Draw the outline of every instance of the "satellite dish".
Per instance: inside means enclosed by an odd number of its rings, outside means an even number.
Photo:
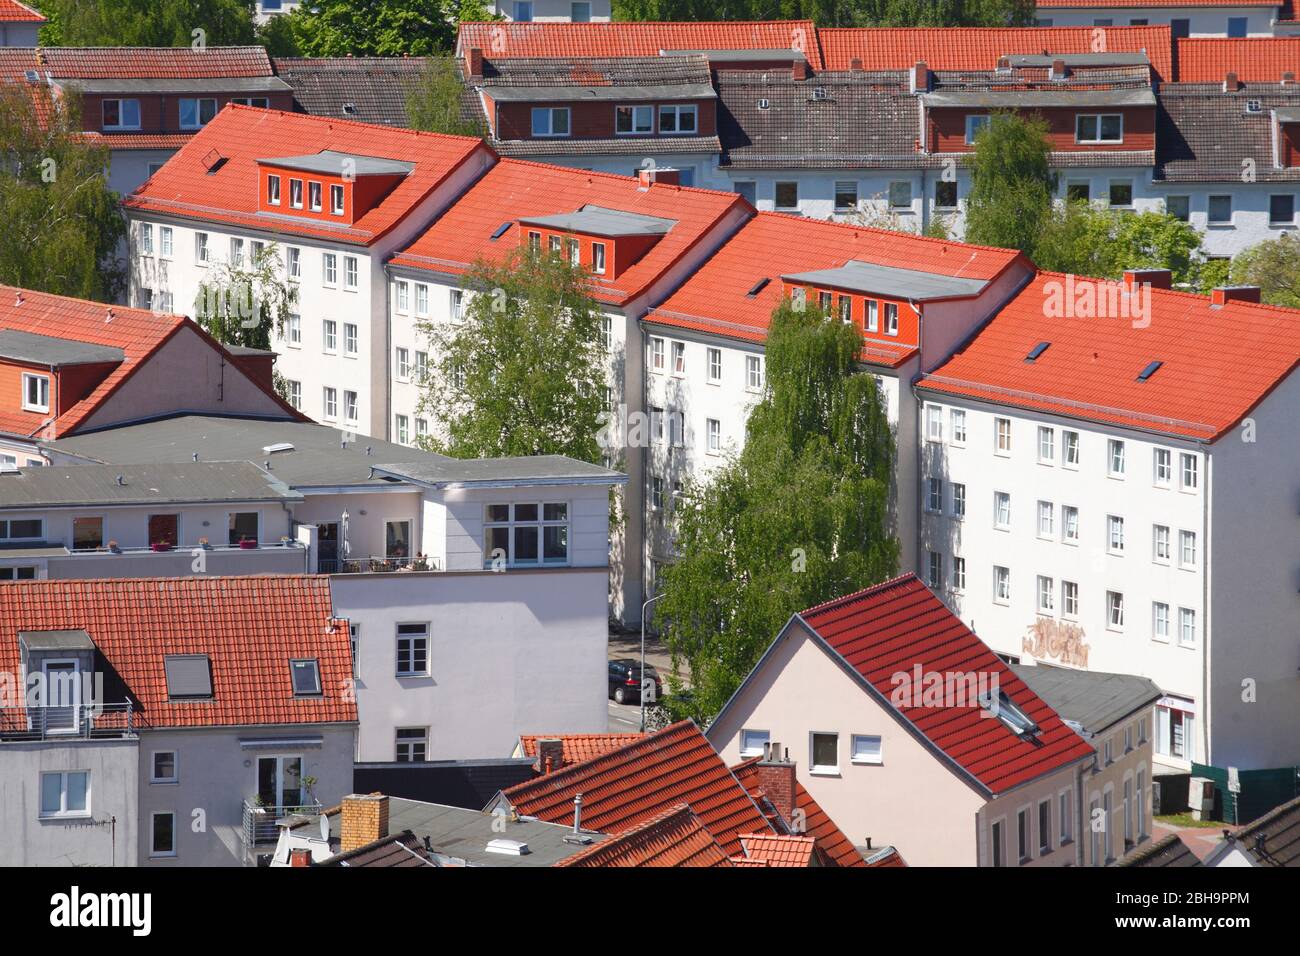
[[[321,813],[319,819],[319,823],[321,839],[327,843],[330,838],[330,823],[327,814]]]

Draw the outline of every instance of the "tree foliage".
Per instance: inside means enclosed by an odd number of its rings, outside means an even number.
[[[1118,279],[1127,268],[1163,268],[1172,270],[1175,283],[1195,286],[1199,280],[1201,236],[1191,225],[1165,213],[1118,211],[1082,202],[1069,202],[1055,210],[1035,244],[1032,256],[1041,269],[1114,279]]]
[[[476,120],[462,118],[461,101],[463,86],[457,61],[452,56],[428,59],[418,86],[409,93],[406,102],[408,125],[413,129],[457,135],[482,136],[484,131],[481,123]]]
[[[924,27],[1028,25],[1032,23],[1035,4],[1030,0],[724,0],[720,3],[710,3],[703,0],[614,0],[614,18],[619,20],[707,21],[724,20],[784,20],[811,19],[819,26],[920,26]]]
[[[448,53],[454,42],[454,27],[441,0],[314,0],[309,4],[301,5],[285,17],[296,47],[301,55],[313,57],[380,56],[430,56]]]
[[[20,84],[0,84],[0,208],[3,212],[3,227],[0,231],[0,282],[64,295],[113,301],[124,287],[125,271],[117,255],[126,228],[116,195],[107,184],[108,150],[91,144],[81,134],[80,109],[76,96],[53,98]]]
[[[175,47],[190,46],[201,38],[194,33],[200,29],[202,41],[208,46],[245,45],[255,42],[256,34],[252,3],[247,0],[40,0],[39,7],[50,22],[41,29],[41,43],[48,46],[120,46]]]
[[[1292,233],[1283,233],[1278,238],[1262,242],[1243,251],[1233,261],[1231,267],[1231,279],[1234,284],[1259,286],[1265,303],[1293,308],[1300,308],[1300,240]]]
[[[559,454],[594,463],[602,460],[599,437],[607,354],[602,341],[602,314],[589,292],[590,275],[560,257],[519,249],[501,264],[478,263],[466,278],[466,304],[462,322],[419,322],[416,329],[429,339],[433,360],[420,405],[440,426],[438,435],[427,440],[428,447],[461,458]]]
[[[1050,146],[1047,136],[1047,123],[1040,117],[1023,117],[1008,113],[995,113],[988,124],[977,134],[970,169],[971,183],[967,206],[965,241],[975,244],[1017,249],[1032,255],[1037,240],[1051,216],[1056,178],[1049,165]]]
[[[801,311],[786,303],[774,312],[766,348],[766,394],[750,415],[744,449],[706,484],[689,480],[673,517],[677,560],[662,570],[657,618],[675,661],[687,661],[692,677],[692,694],[668,699],[676,717],[689,716],[704,722],[716,714],[794,612],[886,579],[896,571],[900,546],[891,533],[889,512],[894,440],[877,379],[858,370],[857,359],[862,343],[860,331],[811,307]]]
[[[298,288],[284,278],[278,246],[271,244],[253,253],[247,263],[226,262],[209,265],[204,283],[199,285],[194,304],[195,320],[223,344],[270,350],[275,336],[281,333],[297,301]]]

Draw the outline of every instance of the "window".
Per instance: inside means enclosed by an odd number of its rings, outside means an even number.
[[[591,3],[587,0],[582,0],[582,2],[571,2],[570,6],[571,10],[570,22],[577,23],[583,23],[590,22],[591,18]]]
[[[1153,525],[1153,560],[1163,563],[1169,562],[1171,554],[1171,542],[1170,527],[1162,525]]]
[[[691,134],[697,132],[697,107],[693,105],[670,105],[659,107],[659,132],[666,134]]]
[[[1112,477],[1122,477],[1125,473],[1125,443],[1120,440],[1111,439],[1108,444],[1109,448],[1108,463],[1108,474]]]
[[[1058,802],[1059,844],[1063,845],[1069,843],[1072,839],[1072,817],[1070,812],[1071,804],[1071,795],[1069,791],[1062,791],[1059,796]]]
[[[49,412],[50,381],[49,376],[24,373],[22,377],[23,389],[23,408],[30,411],[43,412]]]
[[[663,485],[663,479],[656,476],[651,478],[651,508],[655,511],[660,511],[664,508]]]
[[[428,728],[397,728],[395,739],[395,762],[423,762],[427,760],[428,737]]]
[[[1003,821],[996,821],[991,826],[990,840],[991,844],[991,861],[993,867],[1005,867],[1005,854],[1003,828]]]
[[[484,557],[486,566],[490,567],[495,559],[504,554],[509,566],[566,564],[568,560],[569,525],[567,504],[562,502],[540,503],[488,504],[485,509]]]
[[[956,445],[964,445],[966,441],[966,412],[962,409],[952,409],[950,414],[951,436],[952,443]]]
[[[1102,760],[1103,766],[1110,766],[1113,762],[1113,738],[1107,738],[1103,744],[1103,751]]]
[[[939,591],[943,586],[943,562],[941,553],[933,551],[928,551],[928,585],[932,590]]]
[[[941,442],[943,438],[943,424],[942,417],[943,409],[936,405],[926,405],[926,438],[930,441]]]
[[[770,742],[770,732],[766,730],[758,730],[742,729],[740,740],[740,756],[747,757],[763,754],[765,746]]]
[[[140,108],[139,101],[134,99],[107,99],[102,101],[102,129],[107,130],[124,130],[140,128]]]
[[[287,318],[286,325],[286,341],[289,346],[294,347],[300,347],[302,338],[301,321],[301,316],[297,313],[290,313]]]
[[[229,102],[265,109],[269,108],[270,102],[268,97],[232,97]],[[278,0],[270,0],[269,4],[267,0],[263,0],[262,6],[264,10],[274,9],[278,9],[279,5]]]
[[[811,749],[810,772],[828,774],[838,773],[839,768],[838,759],[838,734],[814,732],[811,736]]]
[[[1196,642],[1196,615],[1194,610],[1186,608],[1179,608],[1179,645],[1192,648]]]
[[[1124,730],[1124,753],[1130,753],[1133,749],[1133,729],[1132,725],[1127,725]]]
[[[1050,464],[1054,463],[1055,457],[1055,432],[1054,428],[1039,426],[1038,431],[1038,458],[1040,462]]]
[[[652,337],[650,344],[651,359],[650,364],[652,371],[661,372],[665,370],[666,363],[665,352],[665,340],[658,337]]]
[[[942,491],[943,483],[941,479],[937,478],[928,478],[927,481],[928,488],[926,509],[933,513],[939,513],[942,508]]]
[[[343,394],[344,396],[344,417],[347,422],[355,424],[358,420],[358,393],[355,391],[345,390]]]
[[[1109,187],[1108,202],[1111,207],[1131,207],[1133,203],[1133,185],[1131,180],[1110,180]]]
[[[145,255],[152,255],[154,251],[153,244],[153,225],[146,223],[141,223],[139,229],[141,253]]]
[[[84,816],[89,814],[90,780],[89,771],[65,771],[44,773],[40,776],[41,788],[40,817],[64,816]]]
[[[1194,753],[1194,732],[1195,716],[1193,712],[1194,704],[1189,700],[1185,702],[1175,700],[1183,706],[1162,703],[1156,705],[1156,734],[1155,749],[1156,753],[1185,760],[1191,760]]]
[[[344,186],[337,184],[332,184],[330,188],[331,202],[331,214],[338,216],[344,215]]]
[[[1054,610],[1055,590],[1055,584],[1053,578],[1040,575],[1037,578],[1038,612],[1050,614]]]
[[[415,285],[415,312],[417,316],[423,317],[428,315],[429,288],[427,284],[419,283]]]
[[[967,115],[965,122],[965,142],[969,145],[973,145],[979,133],[986,128],[987,128],[991,121],[990,115]]]
[[[1180,555],[1179,564],[1181,568],[1194,569],[1197,562],[1196,535],[1195,531],[1181,530],[1180,535]]]
[[[1017,812],[1017,846],[1018,858],[1021,863],[1025,863],[1031,859],[1030,842],[1030,825],[1029,811],[1025,809]]]
[[[1198,460],[1195,454],[1182,453],[1180,457],[1181,489],[1185,491],[1195,490],[1198,486]]]
[[[1270,195],[1269,200],[1269,221],[1271,225],[1293,225],[1295,217],[1295,195]]]
[[[351,256],[344,256],[344,288],[355,291],[358,287],[358,258]]]
[[[243,541],[247,540],[255,542],[259,541],[259,516],[257,512],[233,512],[228,515],[228,545],[237,547]]]
[[[318,659],[290,659],[290,671],[294,697],[319,696],[322,692]]]
[[[733,181],[733,190],[753,206],[756,202],[757,184],[753,181]]]
[[[1248,17],[1227,17],[1227,36],[1230,38],[1245,38],[1247,34]]]
[[[294,279],[300,279],[302,275],[301,256],[301,249],[293,247],[287,247],[287,270],[289,278]]]
[[[1154,482],[1158,485],[1170,485],[1172,478],[1172,454],[1169,449],[1155,448],[1153,454]]]
[[[302,382],[294,380],[286,380],[289,404],[297,410],[301,410],[302,404]]]
[[[1124,626],[1124,598],[1122,593],[1113,591],[1107,591],[1107,625],[1109,629],[1122,630]]]
[[[150,857],[173,857],[177,855],[176,848],[176,837],[175,816],[173,812],[159,812],[151,813]]]
[[[1010,528],[1011,520],[1011,498],[1008,492],[995,492],[994,523],[996,528],[1005,530]]]
[[[706,419],[707,451],[711,454],[718,454],[721,450],[721,435],[720,420],[709,418]]]
[[[1076,118],[1076,143],[1118,143],[1123,141],[1123,120],[1121,114],[1078,114]]]
[[[1147,835],[1146,819],[1144,794],[1146,793],[1145,780],[1145,771],[1142,767],[1137,770],[1135,801],[1134,805],[1137,821],[1137,830],[1140,839],[1145,839]]]
[[[428,623],[398,623],[397,628],[397,654],[396,677],[424,676],[428,674],[428,649],[429,627]]]
[[[1066,198],[1067,202],[1079,202],[1086,203],[1090,201],[1090,183],[1087,181],[1068,181],[1066,185]]]
[[[1208,222],[1212,225],[1227,225],[1232,223],[1232,195],[1210,195],[1208,199]]]
[[[1002,456],[1009,455],[1011,450],[1011,422],[1009,418],[995,418],[995,453]]]
[[[678,375],[684,375],[686,370],[685,359],[685,344],[681,342],[672,342],[673,369],[673,374]]]
[[[337,282],[337,256],[332,253],[324,253],[322,256],[322,273],[324,286],[334,286]]]
[[[153,290],[146,288],[138,290],[137,299],[137,307],[150,311],[153,307],[153,301],[154,295]]]
[[[409,353],[409,349],[402,347],[397,347],[395,351],[396,357],[395,356],[396,375],[401,380],[407,380],[410,374]]]
[[[416,443],[420,445],[422,439],[428,436],[428,419],[417,417],[415,420],[415,429]]]
[[[215,98],[180,98],[179,103],[179,124],[182,129],[196,129],[207,124],[215,117],[217,110],[217,102]]]
[[[851,762],[855,764],[878,765],[883,764],[882,749],[882,737],[875,735],[853,735],[852,740]]]
[[[210,261],[210,256],[208,242],[208,234],[204,232],[195,232],[195,261],[198,263],[206,263]]]
[[[1124,528],[1124,518],[1117,516],[1107,515],[1107,548],[1111,554],[1122,555],[1125,549]]]
[[[177,752],[173,750],[166,751],[153,751],[151,758],[151,770],[150,783],[178,783],[177,760]]]
[[[952,483],[952,515],[957,518],[964,518],[966,513],[966,487],[964,483]]]
[[[953,557],[953,587],[954,591],[960,592],[964,591],[966,584],[966,570],[964,557]]]
[[[1170,195],[1165,198],[1165,211],[1167,215],[1180,221],[1187,222],[1190,217],[1190,197],[1186,195]]]
[[[1052,832],[1051,821],[1051,813],[1052,805],[1050,800],[1042,800],[1038,806],[1038,826],[1039,856],[1045,855],[1051,852],[1051,836]]]
[[[244,263],[244,239],[233,236],[230,240],[230,263],[239,267]]]
[[[533,5],[532,0],[514,0],[513,5],[513,13],[512,20],[519,22],[531,22],[533,18]]]
[[[779,181],[774,184],[774,205],[777,210],[797,210],[799,205],[798,183],[793,181]]]
[[[73,517],[72,524],[73,550],[96,550],[104,547],[104,518],[97,517]]]
[[[955,181],[937,180],[935,184],[934,206],[938,209],[955,209],[958,204],[958,187]]]
[[[722,354],[721,349],[711,347],[707,349],[707,380],[711,383],[715,384],[720,383],[722,376]]]
[[[416,382],[423,382],[427,379],[428,371],[428,352],[416,350],[415,354],[414,373]]]
[[[889,185],[889,205],[891,209],[910,209],[913,201],[912,190],[912,183],[908,181],[892,181]]]
[[[1170,608],[1167,603],[1153,602],[1152,639],[1166,644],[1169,640],[1170,614]]]
[[[606,270],[606,247],[604,243],[592,242],[592,270],[594,274],[601,275],[605,274]]]
[[[309,205],[310,210],[319,212],[322,208],[322,184],[316,181],[312,181],[308,183]]]
[[[653,131],[654,117],[654,106],[616,106],[616,133],[621,135],[634,134],[648,134]]]
[[[323,350],[328,353],[332,353],[337,351],[337,324],[335,320],[326,319],[322,321],[323,335]]]
[[[898,320],[898,305],[894,303],[885,303],[885,333],[892,336],[897,336],[899,331]]]
[[[1062,612],[1065,617],[1076,618],[1078,614],[1079,595],[1077,582],[1062,580]]]
[[[760,391],[763,387],[763,373],[761,356],[746,356],[746,386],[749,391]]]
[[[344,354],[355,357],[358,353],[358,326],[353,323],[344,323]]]
[[[1039,500],[1037,504],[1037,512],[1038,516],[1037,529],[1038,536],[1044,538],[1052,538],[1055,532],[1054,527],[1055,505],[1051,502]]]
[[[332,387],[323,387],[323,417],[329,419],[333,419],[337,418],[337,390]]]
[[[281,177],[277,175],[269,175],[267,181],[267,200],[269,205],[280,205],[281,201]]]
[[[999,566],[994,566],[994,600],[999,603],[1009,603],[1010,599],[1010,572],[1008,568]]]
[[[854,181],[835,181],[834,186],[834,207],[836,211],[845,212],[856,209],[858,202],[858,183]]]
[[[570,116],[568,108],[536,107],[531,110],[532,135],[538,137],[563,137],[569,135],[569,120]]]

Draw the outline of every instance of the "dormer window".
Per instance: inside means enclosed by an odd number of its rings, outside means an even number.
[[[654,106],[617,106],[616,111],[616,132],[621,135],[649,134],[653,131],[654,119]]]
[[[676,106],[660,106],[659,111],[659,132],[667,134],[692,134],[697,132],[697,105],[678,105]]]
[[[531,109],[531,123],[532,135],[538,137],[564,137],[569,135],[570,129],[570,116],[568,108],[539,107]]]
[[[140,108],[139,101],[134,99],[107,99],[102,102],[102,128],[107,131],[114,130],[138,130],[140,126]]]
[[[272,205],[280,205],[281,179],[279,175],[271,175],[268,177],[267,194],[268,203]]]
[[[1123,142],[1123,114],[1078,114],[1076,118],[1076,143],[1083,144],[1118,143]]]
[[[311,211],[318,212],[322,210],[322,183],[313,181],[309,183],[309,201]]]
[[[541,236],[539,232],[531,231],[527,234],[528,247],[530,252],[535,253],[540,253],[541,249]]]
[[[299,179],[290,179],[290,204],[292,208],[299,209],[303,208],[303,182]]]
[[[335,184],[331,186],[331,214],[341,217],[344,213],[344,186]]]
[[[215,98],[182,98],[179,102],[179,121],[181,129],[198,129],[210,122],[215,117],[217,110],[217,102]]]
[[[568,257],[571,266],[576,267],[580,265],[581,248],[581,244],[579,240],[575,238],[568,238],[567,243]]]
[[[49,412],[50,381],[49,376],[23,373],[23,406],[24,410],[39,412]]]
[[[596,275],[603,275],[606,271],[606,247],[604,243],[598,243],[594,242],[592,245],[592,270]]]

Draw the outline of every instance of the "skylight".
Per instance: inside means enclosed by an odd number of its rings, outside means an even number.
[[[747,296],[751,298],[755,297],[770,283],[770,278],[765,277],[761,279],[748,291]]]
[[[1136,381],[1147,381],[1162,365],[1162,361],[1151,361],[1139,374]]]
[[[318,659],[292,659],[290,661],[291,675],[294,694],[296,697],[321,695],[321,688]]]
[[[490,237],[493,242],[506,233],[513,224],[513,221],[508,221],[501,224]]]
[[[210,661],[208,655],[193,654],[189,655],[165,655],[164,660],[168,697],[174,700],[190,700],[211,699],[213,695]]]
[[[1051,343],[1046,341],[1037,343],[1026,357],[1026,362],[1034,362],[1048,349]]]
[[[1026,715],[1009,697],[1004,691],[998,689],[996,699],[991,693],[981,695],[980,704],[984,709],[1004,723],[1011,731],[1019,736],[1035,736],[1039,731],[1039,726]]]

